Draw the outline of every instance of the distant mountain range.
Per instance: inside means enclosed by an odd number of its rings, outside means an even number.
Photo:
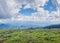
[[[13,24],[7,24],[1,23],[0,26],[0,28],[29,28],[30,27],[35,28],[39,27],[40,28],[60,28],[60,24],[50,25],[43,27],[41,27],[37,25],[32,25],[30,24],[28,25],[24,24],[26,25],[22,24],[23,25],[20,24],[16,25],[18,24],[14,25],[16,24],[11,25]]]
[[[0,23],[0,28],[28,28],[32,27],[33,28],[38,27],[40,26],[36,25],[31,24],[33,25],[29,24],[17,24],[19,23],[15,24],[6,24],[2,23],[1,25]]]
[[[60,28],[60,24],[57,24],[53,25],[46,26],[43,28]]]
[[[7,24],[0,24],[0,28],[7,28],[11,26]]]

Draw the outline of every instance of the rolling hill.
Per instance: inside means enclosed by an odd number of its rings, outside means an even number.
[[[60,28],[60,24],[56,24],[54,25],[50,25],[43,28]]]

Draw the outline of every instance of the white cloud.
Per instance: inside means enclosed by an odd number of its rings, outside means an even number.
[[[60,0],[53,0],[53,3],[57,4],[56,5],[59,9],[60,11]]]
[[[60,5],[60,0],[58,0],[57,1]]]
[[[24,9],[29,8],[31,8],[30,4],[27,4],[24,8]]]
[[[34,22],[38,21],[42,21],[40,22],[45,21],[60,21],[60,15],[59,10],[56,12],[51,12],[53,13],[49,14],[50,13],[42,8],[40,8],[40,6],[44,6],[44,4],[47,3],[45,2],[49,0],[31,0],[33,1],[29,0],[0,0],[0,18],[2,18],[3,20],[0,19],[0,22],[5,21],[3,22],[8,21],[18,21],[16,20],[21,21],[36,21]],[[24,9],[29,8],[31,8],[36,9],[37,7],[37,12],[31,14],[33,15],[29,16],[24,16],[21,14],[19,14],[19,11],[21,7],[22,9],[22,4],[23,4],[27,5],[24,7]],[[6,19],[4,19],[4,18],[5,18]],[[7,20],[7,18],[8,18],[8,19]]]
[[[53,13],[49,14],[50,13],[42,8],[40,8],[37,10],[39,11],[31,14],[33,15],[29,16],[25,16],[21,15],[16,18],[11,19],[14,21],[14,20],[23,21],[31,21],[38,22],[36,21],[41,22],[46,22],[47,21],[52,22],[56,22],[60,21],[60,16],[58,11],[56,12],[51,12]]]
[[[25,9],[26,7],[32,7],[33,8],[39,7],[41,5],[45,4],[46,0],[45,1],[42,0],[42,1],[39,0],[36,1],[36,0],[32,0],[32,1],[31,0],[0,0],[0,18],[1,18],[1,16],[2,16],[2,19],[4,16],[6,18],[14,17],[15,15],[18,15],[18,12],[22,6],[22,4],[26,4]],[[42,2],[40,3],[40,2]],[[2,15],[1,15],[2,14]]]

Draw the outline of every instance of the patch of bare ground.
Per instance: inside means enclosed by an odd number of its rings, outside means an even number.
[[[4,40],[0,40],[0,43],[4,43]]]

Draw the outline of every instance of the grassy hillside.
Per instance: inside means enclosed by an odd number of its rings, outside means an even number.
[[[24,29],[26,30],[22,29],[0,29],[0,43],[60,43],[60,29]]]

